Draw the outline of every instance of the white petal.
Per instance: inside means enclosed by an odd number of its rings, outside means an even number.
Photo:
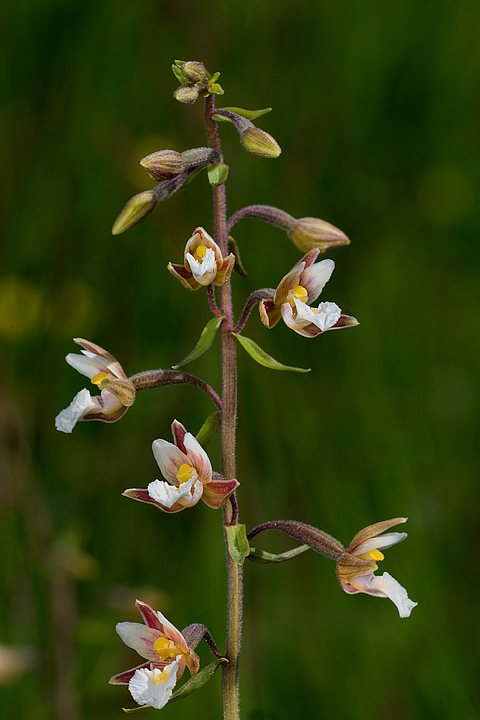
[[[157,709],[163,708],[169,700],[176,682],[176,677],[179,664],[175,661],[160,671],[157,667],[150,671],[146,668],[138,668],[129,683],[129,690],[134,700],[140,705],[149,705]]]
[[[192,498],[192,486],[199,477],[195,474],[193,477],[178,487],[176,487],[164,481],[156,480],[150,483],[147,487],[148,492],[151,498],[166,507],[170,508],[177,502],[187,506]]]
[[[341,315],[341,309],[335,303],[329,302],[323,302],[318,305],[317,312],[315,316],[314,323],[320,330],[325,331],[331,328],[337,322]]]
[[[107,362],[102,358],[88,351],[82,351],[83,355],[79,355],[74,353],[69,353],[66,357],[66,362],[83,375],[91,379],[100,372],[107,370]]]
[[[71,433],[76,423],[88,413],[94,411],[101,409],[97,400],[91,396],[87,389],[83,389],[76,395],[69,406],[58,414],[55,420],[57,430],[67,433]]]
[[[205,255],[200,263],[192,254],[187,253],[184,260],[187,262],[196,281],[202,285],[209,285],[214,279],[217,272],[217,268],[215,254],[211,248],[207,248]]]
[[[400,617],[407,617],[410,615],[411,611],[418,603],[409,599],[407,592],[395,579],[386,572],[383,575],[383,583],[382,590],[388,598],[392,600],[397,607]]]
[[[417,603],[409,599],[407,592],[392,576],[386,572],[381,576],[368,575],[355,578],[351,584],[362,592],[389,598],[396,606],[399,612],[400,617],[408,617]]]
[[[386,549],[402,541],[407,537],[407,533],[403,532],[402,533],[392,532],[377,536],[369,539],[360,544],[355,550],[355,555],[364,554],[362,553],[368,552],[374,549]]]
[[[306,326],[311,324],[315,324],[316,313],[304,302],[294,297],[294,301],[296,310],[296,316],[293,321],[295,325],[300,328],[304,328]]]

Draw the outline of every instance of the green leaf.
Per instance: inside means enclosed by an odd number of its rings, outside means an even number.
[[[204,447],[212,440],[216,433],[220,425],[221,419],[221,411],[216,411],[209,416],[204,423],[197,435],[196,438],[200,445]]]
[[[211,346],[220,325],[224,318],[224,316],[218,318],[214,318],[207,323],[202,332],[198,342],[192,351],[182,360],[172,367],[176,369],[189,362],[196,359],[206,352]]]
[[[232,236],[228,236],[228,248],[229,252],[234,254],[235,258],[235,262],[233,270],[239,275],[244,278],[247,278],[247,273],[241,261],[238,245]]]
[[[299,372],[303,373],[310,372],[310,368],[306,369],[283,365],[270,356],[256,343],[252,340],[238,333],[232,333],[251,357],[259,364],[268,368],[278,370]]]
[[[192,677],[174,693],[173,693],[167,704],[169,704],[177,700],[183,699],[203,686],[213,675],[218,667],[223,663],[228,662],[227,658],[218,658],[213,661],[201,669],[196,675]]]
[[[126,713],[132,713],[141,710],[147,709],[153,707],[149,705],[142,705],[137,707],[131,708],[122,708],[122,710]]]
[[[221,110],[226,110],[230,112],[233,112],[249,120],[253,120],[271,111],[273,108],[266,108],[254,111],[250,111],[242,108],[234,107],[225,107]],[[226,118],[217,118],[225,120]]]
[[[245,558],[249,554],[250,550],[246,534],[245,525],[240,524],[238,525],[228,525],[224,526],[227,539],[229,553],[235,563],[239,566],[243,565]]]
[[[265,564],[270,563],[277,563],[289,560],[304,552],[309,549],[309,546],[304,544],[293,549],[280,554],[274,554],[255,548],[251,547],[248,559],[252,561]]]
[[[228,175],[229,170],[229,166],[225,164],[217,165],[212,164],[207,166],[207,171],[209,183],[213,186],[219,186],[223,184],[226,180]]]

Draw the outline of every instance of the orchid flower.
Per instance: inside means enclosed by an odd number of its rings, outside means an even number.
[[[328,330],[358,325],[358,321],[351,316],[343,315],[340,309],[334,302],[321,302],[316,309],[308,305],[317,299],[332,274],[334,267],[334,263],[330,258],[314,264],[320,250],[316,248],[306,253],[303,257],[281,281],[278,286],[272,299],[262,300],[259,305],[259,309],[262,322],[269,329],[275,326],[282,316],[287,326],[305,337],[314,337]]]
[[[400,617],[408,617],[417,603],[409,599],[407,592],[395,579],[386,572],[381,576],[374,575],[374,571],[378,569],[377,561],[384,560],[384,555],[378,548],[385,549],[405,539],[408,534],[395,532],[381,535],[385,531],[398,524],[406,522],[407,518],[395,518],[366,527],[355,536],[347,550],[337,559],[337,576],[341,586],[348,593],[353,594],[361,592],[380,597],[388,597],[397,607]]]
[[[135,398],[135,388],[124,372],[122,367],[112,355],[102,348],[84,339],[76,338],[75,342],[83,347],[82,355],[70,353],[66,356],[66,361],[79,372],[89,378],[93,384],[98,386],[101,391],[101,395],[92,397],[87,389],[81,390],[74,398],[70,405],[59,413],[56,418],[55,423],[58,430],[67,433],[71,433],[78,420],[100,420],[106,422],[113,422],[119,419],[133,403]]]
[[[172,275],[178,279],[185,288],[192,290],[196,290],[203,286],[213,284],[220,286],[227,282],[231,275],[235,259],[233,253],[224,258],[219,247],[210,236],[202,227],[198,227],[186,244],[184,255],[184,266],[169,263],[168,268]]]
[[[139,666],[113,676],[109,682],[113,684],[127,684],[134,700],[141,705],[150,705],[158,709],[162,708],[169,700],[174,686],[183,674],[187,666],[192,676],[198,672],[200,662],[196,653],[188,646],[184,637],[159,611],[154,611],[148,604],[137,600],[136,605],[144,620],[144,624],[128,622],[117,623],[116,629],[124,643],[135,650],[147,661]]]
[[[122,494],[136,500],[155,505],[165,512],[174,513],[196,504],[201,498],[210,508],[218,509],[239,484],[236,480],[227,481],[221,474],[213,472],[208,455],[192,434],[188,432],[182,424],[175,420],[172,424],[173,444],[162,439],[155,440],[152,445],[154,456],[166,481],[157,479],[149,484],[146,490],[133,488],[127,490]]]

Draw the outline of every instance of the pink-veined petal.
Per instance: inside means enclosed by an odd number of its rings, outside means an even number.
[[[154,643],[158,638],[163,636],[163,633],[158,630],[149,627],[144,624],[129,622],[124,622],[116,624],[116,629],[123,642],[129,647],[135,650],[139,655],[152,662],[158,661],[158,657],[153,647]]]
[[[289,273],[282,278],[275,292],[273,300],[274,304],[278,306],[287,301],[287,297],[290,291],[299,285],[301,275],[305,268],[305,262],[298,262]]]
[[[319,296],[332,274],[335,266],[334,262],[328,258],[305,269],[300,278],[299,284],[307,290],[308,294],[308,303],[312,303]]]
[[[183,452],[186,453],[186,450],[184,444],[184,438],[187,432],[187,431],[183,424],[176,420],[173,420],[171,427],[172,433],[174,440],[175,445]]]
[[[179,468],[184,464],[191,464],[188,459],[187,455],[173,444],[162,439],[158,439],[152,442],[152,448],[154,456],[161,471],[163,476],[174,485],[178,486],[179,482],[177,476]]]
[[[210,482],[212,475],[212,467],[208,455],[200,444],[192,434],[187,432],[184,437],[183,442],[188,460],[187,463],[193,467],[198,474],[198,478],[204,485]]]

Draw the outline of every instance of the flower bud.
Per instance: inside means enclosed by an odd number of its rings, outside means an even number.
[[[185,162],[181,154],[172,150],[163,150],[151,154],[141,159],[140,163],[146,170],[151,179],[159,181],[163,181],[175,176],[182,172],[185,168]]]
[[[241,134],[241,142],[244,148],[253,155],[266,158],[277,158],[281,152],[281,148],[272,136],[266,132],[252,125],[245,128]]]
[[[200,147],[198,148],[194,148],[184,151],[181,155],[186,168],[198,167],[207,163],[212,163],[221,158],[218,151],[208,147]]]
[[[126,204],[114,223],[112,230],[112,234],[117,235],[122,233],[135,225],[147,217],[157,204],[157,200],[155,194],[150,191],[144,191],[132,197]]]
[[[178,101],[185,104],[193,104],[196,100],[198,98],[199,92],[194,86],[188,84],[178,87],[174,92],[174,98]]]
[[[188,82],[195,83],[200,83],[206,79],[206,71],[205,67],[203,63],[198,61],[188,61],[183,64],[180,68],[181,73]]]
[[[320,250],[320,252],[325,252],[328,248],[349,244],[350,240],[342,231],[329,223],[317,218],[307,217],[296,220],[292,229],[288,231],[289,237],[295,246],[303,253],[305,253],[315,248]]]

